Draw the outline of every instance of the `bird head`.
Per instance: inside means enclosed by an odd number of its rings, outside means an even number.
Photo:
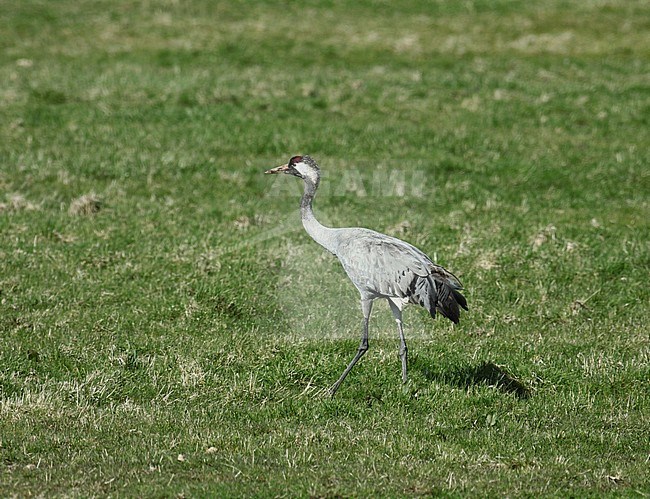
[[[320,171],[316,162],[309,156],[304,155],[306,156],[293,156],[288,163],[269,170],[265,171],[266,174],[276,174],[280,173],[289,174],[305,180],[310,180],[313,184],[318,185],[320,178]]]

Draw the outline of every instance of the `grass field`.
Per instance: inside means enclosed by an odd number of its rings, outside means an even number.
[[[302,7],[278,2],[0,0],[0,496],[312,496],[317,497],[412,496],[650,496],[650,5],[642,0],[456,1],[313,1]],[[315,215],[331,226],[365,226],[401,237],[418,246],[462,279],[470,308],[457,326],[413,307],[405,312],[411,381],[401,384],[397,336],[388,306],[378,302],[371,323],[370,349],[332,400],[323,394],[355,353],[362,328],[357,294],[337,262],[303,233],[298,213],[299,180],[261,174],[295,154],[311,154],[325,173]],[[494,376],[494,364],[531,392],[526,398]]]

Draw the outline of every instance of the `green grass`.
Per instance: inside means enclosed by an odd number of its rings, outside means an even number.
[[[427,496],[644,496],[650,493],[650,203],[650,8],[643,0],[567,1],[310,2],[305,8],[273,2],[26,1],[0,4],[0,496]],[[332,400],[322,394],[337,378],[357,348],[361,325],[356,293],[336,261],[308,238],[299,225],[297,179],[261,175],[295,154],[312,154],[326,175],[315,206],[317,216],[333,226],[364,226],[404,237],[462,278],[470,307],[458,327],[413,308],[404,314],[411,357],[409,385],[401,386],[397,336],[388,307],[377,304],[371,324],[371,348]],[[485,373],[490,362],[500,366],[533,392],[522,399]],[[100,211],[78,214],[81,196],[96,196]]]

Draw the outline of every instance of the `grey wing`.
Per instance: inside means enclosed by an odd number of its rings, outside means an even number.
[[[353,234],[337,254],[344,268],[352,281],[362,294],[369,297],[400,298],[404,301],[423,306],[434,318],[436,311],[440,311],[444,316],[457,323],[459,319],[459,305],[467,310],[466,300],[459,291],[463,287],[458,279],[444,268],[431,262],[427,255],[408,243],[392,237],[370,231]]]
[[[366,294],[373,297],[406,297],[409,287],[417,276],[428,276],[427,264],[402,241],[369,231],[353,235],[338,248],[337,255],[349,277],[362,294]]]

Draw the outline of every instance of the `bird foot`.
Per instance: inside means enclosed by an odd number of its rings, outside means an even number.
[[[408,395],[411,398],[417,398],[418,394],[419,388],[416,386],[411,382],[405,382],[402,387],[402,391],[404,395]]]

